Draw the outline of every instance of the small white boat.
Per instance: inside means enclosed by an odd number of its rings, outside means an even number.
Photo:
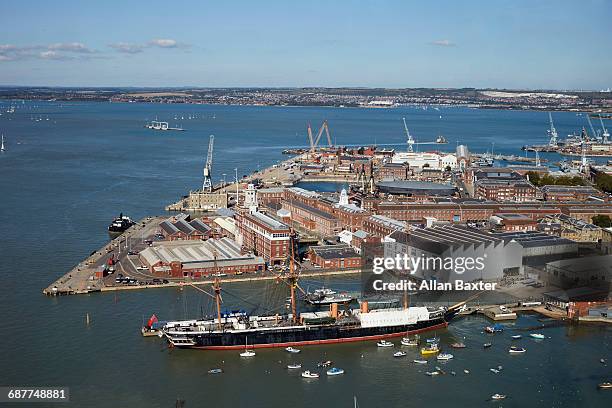
[[[377,344],[378,347],[394,347],[394,344],[385,340],[380,340]]]
[[[442,353],[437,356],[437,360],[446,361],[453,359],[455,357],[451,354],[447,353]]]
[[[440,375],[440,372],[438,371],[435,371],[431,372],[426,372],[425,374],[429,376],[433,376]]]
[[[500,371],[494,368],[490,368],[490,371],[496,374],[500,372]]]
[[[208,373],[211,374],[220,374],[224,371],[220,368],[216,368],[208,370]]]
[[[429,338],[425,341],[430,344],[435,344],[439,343],[440,339],[437,337],[433,337],[435,338]]]
[[[535,339],[545,339],[545,335],[538,333],[531,333],[530,336],[531,337]]]
[[[491,398],[493,400],[502,400],[506,398],[506,395],[504,395],[496,393],[497,394],[492,395]]]
[[[300,353],[301,350],[294,348],[290,346],[288,347],[286,347],[285,350],[290,353]]]
[[[324,367],[328,367],[332,365],[332,361],[328,360],[327,361],[319,362],[317,366],[321,368]]]
[[[344,374],[344,370],[340,368],[334,367],[326,371],[326,373],[328,376],[332,376]]]
[[[428,363],[427,360],[420,360],[417,359],[413,360],[414,363],[419,364],[426,364]]]
[[[393,354],[393,356],[397,358],[404,357],[408,354],[407,353],[402,351],[398,351]]]
[[[319,374],[317,373],[312,372],[308,370],[305,371],[301,373],[301,375],[304,378],[319,378]]]
[[[465,369],[462,371],[466,374],[469,374],[471,372],[467,369]]]
[[[521,339],[523,337],[520,335],[512,335],[512,339],[517,340],[517,339]]]
[[[302,365],[300,364],[289,364],[291,365],[287,365],[287,369],[293,370],[294,369],[298,369],[302,367]]]
[[[514,354],[518,354],[526,352],[526,349],[524,348],[519,347],[515,346],[511,346],[509,350],[509,353]]]
[[[419,346],[418,339],[412,339],[405,337],[406,338],[402,338],[401,343],[402,346]]]

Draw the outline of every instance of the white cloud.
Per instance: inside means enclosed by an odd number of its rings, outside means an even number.
[[[173,39],[154,39],[144,44],[133,43],[125,42],[121,42],[110,44],[109,43],[109,47],[120,53],[135,54],[143,52],[148,48],[176,49],[186,49],[191,47],[191,45],[179,42]]]
[[[136,44],[121,42],[117,43],[111,44],[108,46],[110,47],[121,53],[134,54],[143,52],[144,46],[139,44]]]
[[[39,57],[42,59],[49,60],[62,60],[71,59],[71,57],[62,54],[52,50],[47,50],[49,51],[44,51],[39,53]]]
[[[443,39],[445,40],[440,40],[432,41],[430,44],[432,45],[446,47],[451,47],[456,46],[456,44],[447,39]]]
[[[172,39],[154,39],[149,42],[149,45],[164,48],[176,48],[178,45],[177,41]]]
[[[88,59],[92,57],[89,55],[97,52],[89,48],[82,43],[78,42],[72,42],[70,43],[55,43],[47,45],[34,45],[18,46],[11,44],[0,44],[0,61],[15,61],[29,59],[60,60],[74,59],[75,54],[80,55],[79,59]]]
[[[85,46],[83,43],[77,42],[70,43],[57,43],[49,45],[48,48],[50,50],[63,51],[79,53],[93,53],[94,51]]]

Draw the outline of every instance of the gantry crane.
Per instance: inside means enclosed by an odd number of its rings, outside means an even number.
[[[328,120],[324,120],[317,134],[316,138],[313,138],[312,129],[309,123],[307,128],[310,145],[310,149],[311,153],[315,153],[317,147],[322,136],[324,130],[325,130],[328,143],[329,147],[333,147],[327,121]]]

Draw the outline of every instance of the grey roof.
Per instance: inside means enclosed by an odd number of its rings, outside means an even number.
[[[338,219],[332,215],[332,214],[306,204],[302,203],[298,201],[292,201],[291,204],[292,205],[296,207],[300,208],[304,210],[315,214],[323,218],[334,221]]]
[[[316,255],[324,259],[329,260],[334,259],[349,258],[360,257],[360,255],[351,247],[345,244],[339,244],[341,245],[318,246],[313,246],[309,248],[314,251]]]
[[[575,241],[540,232],[507,232],[505,233],[498,233],[494,235],[507,241],[513,240],[519,243],[522,247],[527,248],[546,246],[562,245],[575,244]]]
[[[419,190],[443,190],[450,189],[454,190],[455,188],[452,184],[447,184],[439,183],[423,181],[401,180],[395,180],[393,181],[383,181],[377,184],[379,186],[397,188]]]
[[[257,211],[254,212],[250,214],[250,215],[259,221],[263,223],[271,229],[278,230],[285,230],[290,228],[285,224],[267,215]]]
[[[362,230],[358,230],[354,232],[353,235],[361,239],[365,239],[368,235],[368,233]]]

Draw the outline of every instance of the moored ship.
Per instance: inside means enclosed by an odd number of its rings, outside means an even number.
[[[135,224],[135,222],[131,220],[131,218],[120,213],[119,217],[115,218],[108,227],[109,234],[114,235],[119,235],[126,231],[129,228]]]
[[[359,309],[349,309],[339,310],[338,303],[332,303],[327,311],[298,313],[296,303],[297,276],[294,271],[292,258],[290,270],[287,280],[291,293],[291,313],[284,315],[251,316],[244,312],[221,314],[221,289],[220,282],[217,278],[213,285],[214,297],[217,308],[217,318],[176,321],[169,321],[162,327],[162,332],[170,345],[175,347],[213,350],[244,349],[247,340],[250,348],[268,348],[378,340],[405,336],[446,327],[451,319],[457,314],[467,301],[448,307],[409,307],[406,293],[403,307],[385,309],[369,310],[367,301],[362,302]]]

